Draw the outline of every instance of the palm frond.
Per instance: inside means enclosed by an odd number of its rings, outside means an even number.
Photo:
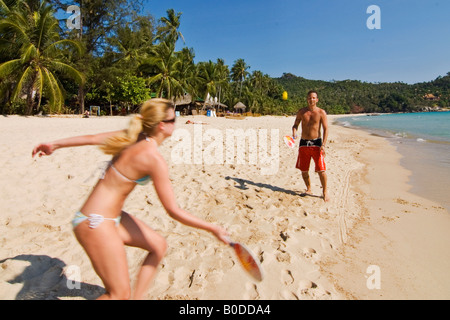
[[[41,68],[38,68],[37,73],[37,77],[35,83],[35,88],[37,91],[39,99],[37,109],[39,110],[41,104],[42,98],[43,89],[44,85],[44,80]]]
[[[79,84],[83,84],[85,81],[84,75],[73,67],[65,63],[58,61],[50,61],[49,64],[56,70],[71,77],[72,78]]]
[[[18,44],[20,45],[24,43],[30,42],[30,40],[27,34],[25,29],[21,27],[18,23],[14,22],[9,19],[4,19],[0,21],[0,34],[4,34],[10,36],[10,37],[15,36],[15,37],[14,41]]]
[[[48,95],[50,104],[51,110],[52,111],[60,112],[64,101],[62,90],[55,76],[46,68],[43,69],[43,74],[46,81],[45,80],[45,85],[46,91],[50,94]]]
[[[78,41],[68,39],[64,39],[62,40],[56,41],[47,46],[42,53],[45,56],[50,57],[54,56],[61,51],[58,46],[68,46],[74,48],[80,56],[83,52],[83,48],[80,42]]]
[[[158,81],[162,81],[160,80],[164,77],[163,76],[162,74],[158,74],[154,76],[149,78],[148,81],[149,84],[152,84]]]
[[[32,67],[30,66],[26,68],[26,69],[22,74],[13,91],[11,98],[12,100],[16,100],[18,97],[24,86],[32,77],[34,71]]]
[[[10,11],[8,7],[4,2],[5,1],[0,0],[0,10],[7,13],[8,12]]]
[[[21,50],[23,50],[23,54],[21,56],[22,63],[27,63],[38,55],[38,53],[35,46],[31,43],[30,43]]]
[[[5,78],[12,73],[16,71],[16,72],[21,69],[22,64],[22,60],[20,59],[14,59],[0,64],[0,78]]]
[[[59,30],[59,23],[52,13],[52,7],[47,7],[42,9],[39,13],[40,13],[39,18],[37,22],[36,28],[39,33],[37,42],[36,46],[41,50],[42,50],[47,46],[49,42],[53,42],[57,39],[59,39],[58,28]]]
[[[45,85],[46,94],[47,92],[50,103],[51,104],[53,105],[55,100],[56,93],[56,89],[52,82],[51,77],[50,79],[49,73],[50,73],[47,68],[43,68],[43,73],[42,73]]]

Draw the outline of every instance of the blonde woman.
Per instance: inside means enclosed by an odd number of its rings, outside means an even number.
[[[90,259],[95,270],[102,280],[106,291],[99,299],[140,299],[144,297],[156,273],[158,265],[165,254],[167,245],[165,239],[141,221],[122,210],[125,200],[137,184],[144,185],[151,180],[162,204],[169,215],[185,225],[209,231],[225,244],[229,244],[228,232],[219,226],[204,221],[179,208],[176,203],[169,176],[167,164],[158,150],[158,146],[174,132],[175,116],[173,104],[169,101],[162,99],[151,99],[143,104],[138,115],[134,116],[127,130],[67,138],[37,145],[33,150],[32,156],[50,155],[56,150],[60,148],[88,145],[99,145],[104,152],[113,156],[109,165],[84,204],[76,214],[72,222],[77,240],[82,245]],[[140,270],[133,293],[131,291],[126,255],[124,245],[142,248],[149,252]]]

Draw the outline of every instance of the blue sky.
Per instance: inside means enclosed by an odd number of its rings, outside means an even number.
[[[259,0],[145,0],[145,12],[153,15],[157,19],[166,15],[166,10],[170,8],[182,13],[180,30],[184,36],[186,43],[179,43],[178,47],[186,46],[193,48],[196,54],[195,62],[221,59],[231,67],[235,60],[241,58],[251,67],[250,71],[259,70],[273,77],[279,77],[286,71],[309,79],[322,80],[341,80],[350,79],[371,82],[396,82],[414,83],[433,80],[437,77],[446,75],[450,70],[450,0],[442,0]],[[381,13],[381,29],[368,29],[366,23],[372,14],[366,12],[370,5],[378,5]]]

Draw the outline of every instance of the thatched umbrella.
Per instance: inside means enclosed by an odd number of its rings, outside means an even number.
[[[189,105],[192,101],[192,96],[189,94],[185,94],[182,96],[180,96],[175,99],[173,97],[172,100],[173,101],[175,106],[180,105]]]
[[[235,110],[238,110],[239,109],[243,111],[247,108],[246,107],[242,102],[238,102],[234,107]]]
[[[218,106],[220,108],[227,109],[228,107],[228,106],[222,103],[217,103],[216,106]]]

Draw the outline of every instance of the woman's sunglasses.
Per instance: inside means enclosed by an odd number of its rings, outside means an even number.
[[[176,117],[172,118],[174,119],[164,120],[160,121],[162,122],[167,123],[175,123],[176,119]]]

